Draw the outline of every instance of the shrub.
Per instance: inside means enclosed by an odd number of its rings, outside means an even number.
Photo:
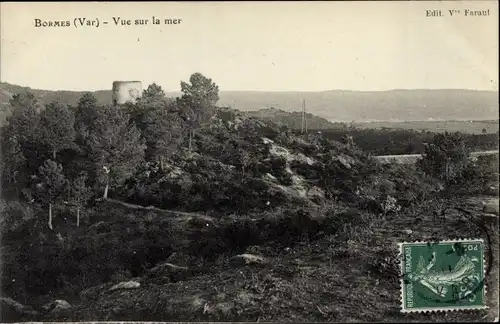
[[[397,199],[391,196],[387,196],[385,200],[381,205],[384,212],[385,213],[393,212],[397,212],[401,210],[401,205],[400,207],[397,203]]]
[[[24,204],[18,201],[8,201],[2,200],[0,203],[0,227],[5,234],[9,233],[13,233],[21,231],[25,229],[29,226],[30,222],[34,220],[35,212],[34,214],[33,208],[26,204]]]
[[[492,155],[488,156],[482,156],[472,159],[464,173],[464,180],[466,180],[468,184],[467,186],[461,186],[468,190],[468,193],[477,194],[494,193],[495,183],[498,183],[498,155]]]
[[[417,165],[426,173],[446,182],[447,185],[457,184],[464,180],[464,174],[469,166],[469,161],[470,151],[467,147],[463,135],[459,133],[446,133],[442,134],[436,134],[433,139],[433,142],[425,147],[423,158],[419,160]]]

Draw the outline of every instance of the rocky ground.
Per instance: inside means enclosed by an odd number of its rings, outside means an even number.
[[[483,215],[481,203],[485,197],[474,197],[468,200],[434,201],[413,210],[383,218],[371,220],[370,226],[361,231],[359,226],[346,226],[340,231],[330,233],[324,219],[309,219],[320,226],[310,235],[282,244],[270,240],[261,244],[242,246],[240,250],[229,251],[221,249],[216,258],[195,257],[196,253],[189,253],[180,249],[134,278],[130,273],[115,278],[108,283],[86,288],[72,299],[64,300],[65,296],[47,296],[31,306],[24,306],[6,298],[2,298],[4,320],[83,321],[264,321],[395,321],[399,322],[462,321],[466,322],[491,321],[498,317],[498,217],[488,227],[488,235],[478,223],[478,216]],[[484,238],[494,257],[486,262],[492,266],[487,275],[488,310],[438,313],[400,314],[401,298],[397,243],[402,241],[423,240],[432,241],[462,237]],[[186,214],[177,216],[177,222],[186,226],[201,228],[206,234],[213,233],[208,228],[222,225],[210,218],[199,215],[191,217]],[[458,207],[470,211],[470,215],[456,209],[448,209],[442,216],[440,212],[445,207]],[[117,209],[120,204],[115,203],[112,208]],[[440,211],[436,217],[433,210]],[[149,215],[158,215],[144,210]]]
[[[491,321],[498,317],[498,206],[495,217],[485,217],[482,203],[486,197],[459,197],[445,191],[441,183],[409,166],[381,165],[364,152],[348,143],[329,142],[320,136],[288,137],[262,122],[237,119],[224,126],[218,126],[195,138],[196,152],[183,152],[160,167],[147,163],[114,193],[114,199],[96,200],[80,211],[81,225],[76,227],[75,214],[59,206],[55,210],[54,231],[47,229],[45,207],[11,201],[4,223],[11,227],[2,236],[2,321],[255,321],[410,322],[461,321],[468,322]],[[488,310],[436,313],[402,314],[398,243],[405,241],[438,241],[456,238],[482,238],[488,243],[487,264]],[[498,185],[494,184],[494,195],[498,196]]]

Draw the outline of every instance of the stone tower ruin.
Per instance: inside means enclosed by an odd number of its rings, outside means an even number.
[[[112,101],[114,105],[123,104],[130,102],[135,103],[142,95],[143,90],[142,87],[142,83],[139,81],[114,81],[112,89]]]

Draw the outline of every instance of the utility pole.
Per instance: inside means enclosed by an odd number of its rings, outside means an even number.
[[[307,128],[306,111],[305,100],[304,98],[302,104],[301,121],[301,134],[304,134],[306,131],[307,133]]]
[[[305,129],[305,133],[307,133],[307,122],[306,107],[305,99],[303,99],[304,113],[304,119]]]

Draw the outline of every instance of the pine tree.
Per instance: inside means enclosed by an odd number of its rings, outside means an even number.
[[[40,116],[39,114],[40,106],[33,94],[26,92],[27,93],[16,94],[11,98],[10,103],[12,114],[6,119],[6,123],[2,128],[2,162],[3,166],[2,170],[8,181],[12,180],[15,173],[19,170],[18,166],[24,169],[17,174],[26,175],[37,172],[40,162],[45,159],[41,153],[41,146],[39,135]]]
[[[189,83],[181,81],[181,90],[183,94],[179,100],[178,98],[178,105],[180,109],[180,114],[187,126],[189,137],[189,150],[192,150],[192,140],[195,130],[211,120],[211,119],[215,113],[216,104],[219,99],[219,88],[211,79],[204,76],[200,73],[195,73],[191,75]]]
[[[74,113],[66,106],[55,102],[46,106],[46,109],[41,113],[40,120],[40,139],[51,151],[53,160],[56,160],[56,153],[61,150],[74,147],[75,131],[74,129],[75,119]]]
[[[86,92],[79,100],[76,108],[75,115],[75,126],[74,126],[76,133],[77,141],[80,145],[85,141],[92,126],[96,117],[98,107],[97,100],[92,93]]]
[[[48,227],[53,231],[52,219],[53,221],[52,207],[62,198],[63,194],[67,188],[67,181],[62,171],[62,166],[51,160],[46,160],[43,165],[39,167],[39,175],[41,182],[36,185],[36,195],[39,201],[42,203],[48,204],[49,209],[48,212]]]
[[[87,202],[92,196],[92,192],[91,188],[86,185],[88,178],[86,172],[81,172],[79,176],[71,182],[71,183],[68,187],[68,202],[76,208],[77,218],[77,228],[80,224],[80,210]]]
[[[165,98],[165,93],[162,88],[162,87],[156,84],[157,83],[152,83],[154,84],[149,85],[147,89],[143,91],[142,97],[138,100],[140,101],[148,103],[155,102],[160,102],[164,100]]]
[[[215,107],[215,106],[219,99],[219,89],[217,85],[211,79],[206,77],[200,73],[193,73],[190,78],[189,83],[181,81],[181,90],[184,98],[190,102],[191,106],[199,109],[211,107]]]
[[[148,155],[156,157],[160,161],[160,166],[163,170],[164,163],[164,159],[169,157],[178,150],[184,138],[182,121],[176,112],[175,104],[166,104],[161,107],[157,107],[149,111],[145,116],[144,120],[145,128],[143,133],[148,147]]]
[[[136,167],[144,158],[144,152],[146,147],[139,131],[134,124],[129,122],[129,115],[117,106],[103,106],[98,109],[94,127],[91,131],[88,138],[88,146],[90,150],[90,158],[94,165],[94,169],[99,176],[105,187],[103,197],[106,198],[110,185],[119,184],[133,173]]]
[[[20,180],[18,176],[22,171],[26,159],[25,158],[22,152],[21,145],[19,138],[17,134],[8,135],[8,134],[2,134],[1,139],[0,169],[2,170],[2,180],[11,185],[16,184]]]
[[[125,105],[126,110],[130,115],[131,119],[136,125],[139,130],[144,133],[150,121],[150,113],[154,113],[158,110],[160,110],[168,108],[174,100],[165,96],[165,93],[161,87],[154,83],[149,85],[147,89],[143,91],[142,97],[138,99],[135,104],[130,103]]]
[[[40,118],[39,111],[40,113],[40,106],[34,95],[29,92],[25,92],[27,93],[15,94],[9,101],[12,113],[7,119],[7,123],[9,126],[9,136],[15,134],[19,137],[19,141],[22,145],[28,141],[35,141],[38,137],[38,133]]]

